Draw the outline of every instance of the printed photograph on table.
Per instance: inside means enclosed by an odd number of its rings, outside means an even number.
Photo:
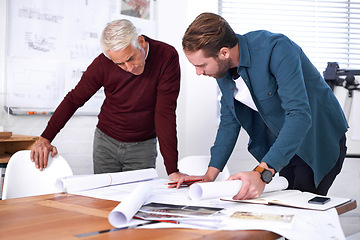
[[[209,216],[214,214],[224,209],[222,208],[207,207],[201,206],[191,206],[183,205],[167,204],[151,202],[151,203],[145,205],[141,207],[142,208],[138,211],[144,212],[162,214],[167,215],[171,215],[188,216],[186,215],[195,216]]]
[[[140,208],[139,211],[135,214],[135,218],[146,220],[156,220],[160,221],[167,220],[174,220],[195,219],[201,217],[221,216],[220,211],[224,209],[222,208],[209,207],[199,206],[177,205],[173,204],[168,204],[152,202],[145,205]]]
[[[255,220],[275,221],[280,222],[291,223],[293,219],[294,215],[274,214],[257,213],[251,212],[241,212],[237,211],[230,216],[232,218],[240,219]]]

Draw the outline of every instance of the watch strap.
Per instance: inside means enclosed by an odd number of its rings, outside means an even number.
[[[272,179],[273,175],[271,171],[264,168],[258,165],[259,166],[257,166],[252,170],[255,171],[256,171],[260,173],[260,176],[261,180],[268,184],[269,183],[273,180]],[[270,173],[270,177],[269,175]]]

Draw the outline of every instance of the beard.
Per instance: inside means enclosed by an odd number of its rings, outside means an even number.
[[[213,77],[217,79],[220,78],[224,77],[228,71],[231,67],[231,59],[221,60],[217,58],[218,59],[215,59],[218,65],[218,70],[214,75],[213,73]]]

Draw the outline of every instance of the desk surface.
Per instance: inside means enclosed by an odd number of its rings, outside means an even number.
[[[35,141],[40,137],[34,136],[22,135],[18,135],[14,134],[7,138],[0,138],[0,142],[12,142],[25,141],[23,142],[30,141]]]
[[[169,239],[173,240],[196,239],[220,239],[224,240],[229,239],[274,239],[279,238],[279,235],[266,231],[253,230],[231,231],[202,230],[186,229],[129,229],[103,233],[87,237],[79,238],[75,235],[98,231],[108,230],[113,228],[108,221],[108,215],[112,209],[118,205],[118,202],[68,194],[51,194],[47,195],[5,200],[0,201],[0,235],[2,239],[72,239],[142,239]]]
[[[178,240],[190,239],[194,240],[207,239],[207,240],[214,239],[230,240],[241,239],[278,239],[280,236],[272,232],[260,230],[247,230],[229,231],[207,230],[183,229],[128,229],[110,232],[106,232],[86,237],[76,237],[76,235],[99,231],[109,230],[113,228],[108,221],[108,215],[112,209],[118,205],[119,202],[62,193],[30,197],[5,200],[0,201],[0,235],[1,239],[47,239],[102,239],[145,239],[149,240],[154,239],[165,239]],[[356,208],[356,200],[352,201],[337,208],[339,214],[349,211]]]

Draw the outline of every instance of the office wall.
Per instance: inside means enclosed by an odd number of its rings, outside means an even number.
[[[0,38],[0,107],[2,108],[4,104],[4,100],[5,78],[5,42],[6,36],[5,32],[6,26],[6,0],[0,0],[0,33],[1,31]],[[4,111],[0,109],[0,126],[4,126],[5,124],[5,113]]]
[[[217,101],[216,103],[217,88],[215,80],[197,76],[194,68],[187,60],[182,50],[181,41],[183,35],[187,27],[199,13],[206,11],[217,12],[217,0],[199,0],[193,1],[189,0],[185,1],[179,0],[157,0],[157,34],[158,38],[174,46],[178,51],[180,59],[181,71],[181,87],[178,102],[177,114],[179,157],[182,158],[189,155],[208,155],[210,146],[211,146],[216,133],[217,121]],[[165,173],[161,156],[158,160],[157,168],[160,173]]]

